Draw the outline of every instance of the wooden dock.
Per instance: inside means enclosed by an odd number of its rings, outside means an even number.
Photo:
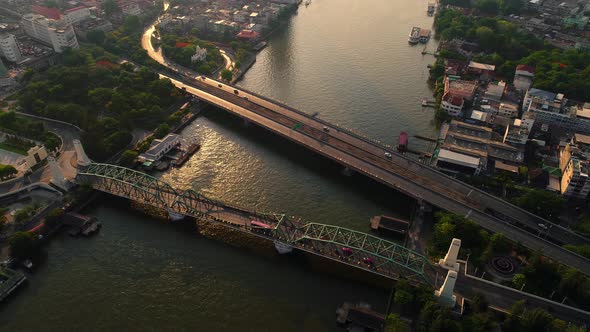
[[[374,230],[384,230],[392,232],[399,234],[404,235],[408,232],[409,228],[409,222],[401,219],[391,217],[389,216],[381,215],[379,216],[375,216],[370,219],[371,227]]]

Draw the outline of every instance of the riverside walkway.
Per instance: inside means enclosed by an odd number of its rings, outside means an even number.
[[[114,165],[96,163],[80,168],[76,179],[77,183],[89,185],[98,190],[166,210],[172,215],[193,217],[199,220],[216,223],[272,241],[279,247],[295,248],[391,279],[404,278],[415,284],[427,284],[434,288],[436,269],[424,256],[395,243],[364,233],[336,226],[313,223],[305,223],[298,219],[281,214],[261,213],[208,198],[192,190],[180,191],[175,189],[167,183],[140,172]]]
[[[590,260],[561,247],[562,244],[589,244],[590,240],[568,229],[552,223],[469,185],[448,176],[429,166],[405,157],[390,146],[377,142],[355,132],[335,125],[255,93],[205,77],[189,77],[173,73],[162,73],[161,77],[168,78],[178,87],[192,94],[199,99],[230,112],[252,123],[256,124],[373,179],[419,200],[427,202],[442,209],[467,217],[492,232],[501,232],[515,242],[519,242],[533,250],[541,250],[546,255],[557,261],[578,269],[590,276]],[[540,225],[550,226],[548,232],[544,232]]]

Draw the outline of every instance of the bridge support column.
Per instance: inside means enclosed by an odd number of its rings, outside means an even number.
[[[461,246],[461,239],[453,238],[452,242],[446,255],[444,259],[439,260],[439,266],[449,270],[458,272],[460,267],[457,261],[458,254]]]
[[[86,154],[80,141],[76,139],[77,140],[73,140],[73,142],[77,157],[77,163],[78,167],[86,167],[90,165],[91,161]]]
[[[177,221],[181,220],[185,218],[185,215],[179,213],[169,209],[167,211],[170,219],[173,221]]]
[[[66,180],[62,171],[53,156],[48,156],[47,158],[51,173],[52,177],[50,181],[51,183],[60,188],[67,191],[69,186],[68,185],[67,180]]]
[[[457,278],[458,275],[456,271],[449,271],[442,286],[437,291],[436,289],[434,293],[438,300],[439,304],[452,307],[456,304],[456,297],[453,293]]]

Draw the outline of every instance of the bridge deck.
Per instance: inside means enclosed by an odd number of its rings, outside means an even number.
[[[520,242],[531,249],[542,250],[547,256],[578,269],[590,276],[590,260],[562,248],[538,236],[539,223],[550,223],[504,201],[445,175],[430,167],[407,158],[389,147],[291,108],[245,90],[229,86],[210,79],[191,79],[178,77],[178,80],[171,78],[172,82],[203,100],[222,108],[287,138],[406,194],[428,202],[443,209],[468,217],[484,227],[494,232],[501,232],[514,241]],[[590,243],[590,240],[556,224],[551,230],[550,237],[561,243],[583,244]],[[392,155],[391,159],[385,158],[386,151]],[[494,214],[489,211],[502,211]],[[499,218],[498,215],[511,217]]]
[[[435,276],[434,268],[425,257],[402,246],[364,233],[335,226],[311,223],[304,223],[298,220],[281,215],[259,213],[210,199],[191,190],[177,191],[166,183],[148,175],[118,166],[102,164],[92,164],[85,169],[80,171],[76,179],[80,183],[90,184],[95,189],[170,211],[178,214],[190,216],[206,221],[219,223],[247,233],[273,241],[283,243],[295,248],[305,251],[389,278],[396,279],[403,277],[414,283],[434,284]]]

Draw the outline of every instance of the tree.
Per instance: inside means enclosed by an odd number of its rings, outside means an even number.
[[[512,284],[513,284],[515,288],[519,289],[519,290],[523,288],[523,287],[526,283],[526,277],[524,274],[518,273],[519,274],[515,274],[512,279]]]
[[[233,72],[227,69],[223,69],[221,72],[221,78],[229,82],[232,80],[233,76]]]
[[[477,40],[482,48],[485,49],[489,50],[494,48],[495,44],[495,32],[490,28],[486,26],[481,26],[476,29],[475,33],[476,33]]]
[[[36,239],[34,233],[24,232],[15,232],[9,239],[9,245],[11,257],[19,259],[25,259],[30,257],[34,252]]]
[[[52,210],[45,216],[45,226],[50,229],[52,229],[58,225],[60,221],[64,214],[64,210],[60,208],[56,208]]]
[[[161,125],[157,127],[153,134],[155,138],[162,138],[170,132],[170,128],[168,124],[161,124]]]
[[[538,308],[534,308],[534,309],[526,311],[522,316],[521,322],[524,332],[534,332],[545,331],[549,330],[548,327],[550,327],[554,319],[549,313],[542,309]]]
[[[128,16],[127,16],[124,23],[124,30],[130,33],[137,32],[141,27],[141,23],[138,16],[132,15]]]
[[[0,179],[6,179],[12,177],[18,173],[18,171],[11,165],[6,165],[0,164]]]
[[[404,321],[403,321],[399,315],[392,313],[386,317],[385,324],[384,332],[410,332],[411,330],[408,324]]]
[[[137,157],[138,155],[138,153],[132,150],[125,150],[120,159],[120,163],[125,166],[131,166]]]
[[[497,14],[499,10],[498,2],[495,0],[480,0],[476,2],[476,7],[483,12],[490,14]]]
[[[102,4],[102,8],[105,12],[106,15],[109,16],[113,14],[115,12],[119,10],[119,8],[115,0],[104,0]]]
[[[94,29],[96,30],[92,30],[87,33],[87,37],[88,41],[98,45],[103,45],[106,37],[105,32],[99,29]]]
[[[515,199],[514,203],[520,207],[543,218],[554,221],[557,221],[563,206],[564,200],[562,197],[545,190],[535,189],[531,189],[521,196]]]

